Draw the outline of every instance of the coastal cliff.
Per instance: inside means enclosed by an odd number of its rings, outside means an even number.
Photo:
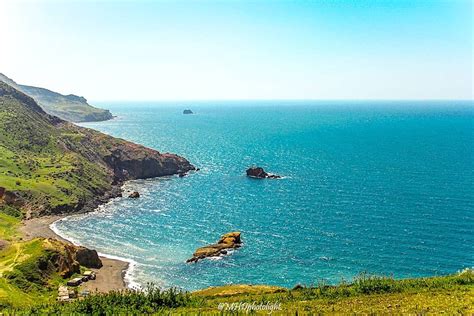
[[[88,211],[111,198],[121,195],[120,185],[127,180],[149,178],[177,174],[196,169],[186,159],[174,154],[164,153],[89,129],[80,127],[48,114],[32,98],[3,82],[0,82],[0,210],[8,214],[19,215],[28,218],[51,214],[59,214]]]
[[[87,122],[102,121],[112,119],[113,117],[109,110],[101,109],[90,105],[84,97],[78,96],[73,94],[65,95],[43,88],[19,84],[0,72],[0,80],[18,90],[33,98],[47,113],[68,121],[75,122]]]

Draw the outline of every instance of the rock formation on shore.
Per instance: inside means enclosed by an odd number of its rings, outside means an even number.
[[[194,252],[193,257],[187,260],[188,263],[192,262],[196,262],[202,259],[209,257],[215,257],[227,254],[228,250],[238,248],[241,246],[241,232],[229,232],[231,233],[224,234],[219,240],[216,244],[212,244],[199,248]]]
[[[20,211],[27,218],[51,214],[59,214],[89,211],[112,198],[121,195],[120,185],[127,180],[149,178],[177,174],[196,169],[185,158],[169,153],[164,153],[89,129],[77,126],[45,113],[37,103],[30,97],[5,83],[0,81],[0,161],[10,161],[15,168],[11,170],[4,168],[0,170],[1,195],[0,200],[0,210],[9,212]]]
[[[259,167],[252,167],[246,170],[246,175],[249,177],[261,179],[269,178],[272,179],[276,179],[281,178],[281,176],[267,173],[263,168]]]
[[[102,263],[96,251],[83,247],[60,241],[56,239],[49,238],[40,240],[44,254],[42,259],[35,261],[36,266],[37,264],[36,270],[41,272],[41,274],[46,275],[56,272],[63,278],[67,278],[76,273],[80,273],[80,267],[83,266],[89,268],[98,268],[102,267]]]

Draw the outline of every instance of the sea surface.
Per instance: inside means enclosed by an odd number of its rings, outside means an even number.
[[[296,284],[337,283],[342,279],[349,280],[364,271],[399,278],[448,274],[474,265],[474,107],[471,101],[415,102],[306,102],[300,101],[216,102],[129,102],[100,104],[118,116],[115,120],[81,125],[167,152],[179,153],[202,170],[182,178],[172,177],[128,182],[124,190],[138,190],[142,196],[138,199],[118,198],[87,215],[73,216],[54,224],[54,229],[75,242],[97,249],[102,253],[127,259],[133,263],[126,279],[132,287],[152,282],[163,287],[177,287],[189,290],[232,283],[270,284],[290,287]],[[185,264],[196,248],[217,241],[220,235],[230,231],[241,231],[244,245],[230,255],[214,260],[204,260],[196,264]],[[263,166],[266,170],[283,176],[280,180],[256,180],[245,177],[245,170],[252,165]],[[182,115],[185,108],[193,109],[195,115]]]

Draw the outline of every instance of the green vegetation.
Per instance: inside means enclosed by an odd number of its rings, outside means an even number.
[[[111,188],[112,176],[109,170],[98,157],[107,154],[109,148],[121,141],[90,130],[80,128],[47,115],[32,99],[4,83],[0,81],[0,306],[7,307],[29,306],[33,304],[50,302],[55,299],[58,285],[65,282],[59,273],[68,270],[67,262],[60,260],[65,257],[63,244],[56,244],[46,239],[23,240],[18,230],[21,218],[29,217],[75,209]],[[102,145],[101,140],[107,145]]]
[[[35,239],[30,241],[21,241],[13,242],[0,252],[0,307],[26,307],[41,303],[52,302],[56,298],[58,285],[66,282],[54,268],[52,258],[58,254],[45,245],[45,240],[39,239]]]
[[[82,315],[118,315],[133,314],[138,315],[158,313],[171,309],[183,306],[192,306],[197,307],[202,300],[192,296],[191,294],[173,289],[163,291],[153,286],[149,286],[144,292],[129,290],[118,292],[111,292],[107,294],[97,294],[66,304],[57,303],[38,305],[25,310],[12,310],[16,314],[68,314],[72,313]]]
[[[4,82],[35,99],[38,103],[47,113],[68,121],[75,122],[100,121],[111,119],[112,117],[111,113],[107,110],[96,108],[88,104],[85,98],[74,95],[64,95],[42,88],[17,84],[17,83],[0,73],[0,81]]]
[[[5,214],[0,213],[0,240],[4,243],[0,248],[0,308],[13,307],[11,306],[23,307],[42,302],[51,302],[55,295],[55,290],[59,284],[64,282],[60,276],[51,268],[50,264],[51,258],[54,254],[48,246],[47,241],[40,239],[36,239],[28,241],[22,241],[20,234],[17,230],[20,224],[19,219]]]
[[[64,243],[56,240],[39,238],[25,241],[17,230],[20,224],[20,219],[4,214],[0,214],[0,310],[6,308],[25,308],[33,306],[37,304],[43,304],[54,302],[57,295],[57,290],[59,286],[65,284],[67,280],[62,277],[65,276],[75,277],[70,275],[69,270],[71,266],[68,262],[68,258],[71,254],[66,252],[66,248]]]
[[[20,224],[20,223],[19,219],[10,215],[2,213],[0,213],[0,240],[12,241],[13,240],[17,239],[19,236],[17,229]]]
[[[98,155],[107,153],[109,148],[120,141],[93,131],[79,128],[71,124],[65,123],[59,123],[47,115],[29,98],[0,81],[0,187],[15,193],[7,204],[5,198],[0,197],[0,212],[18,217],[23,215],[32,216],[69,209],[74,209],[110,189],[112,180],[110,173],[105,165],[101,164]],[[20,209],[27,214],[21,214]]]
[[[152,286],[143,292],[130,290],[105,294],[96,294],[71,303],[56,303],[40,304],[24,309],[6,309],[5,313],[20,314],[47,314],[106,315],[125,314],[130,315],[153,314],[206,314],[219,313],[218,306],[229,306],[245,303],[257,305],[262,304],[280,304],[282,310],[275,310],[273,314],[328,313],[362,313],[366,314],[383,313],[437,314],[441,313],[456,314],[469,314],[473,312],[474,300],[474,274],[472,270],[468,270],[452,276],[398,280],[362,274],[351,283],[342,283],[336,286],[321,284],[314,287],[301,287],[290,290],[276,287],[266,286],[235,285],[211,288],[193,293],[180,292],[173,289],[162,291]],[[266,310],[259,313],[268,313]]]

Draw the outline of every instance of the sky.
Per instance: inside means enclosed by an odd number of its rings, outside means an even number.
[[[74,93],[92,100],[226,100],[261,99],[348,99],[355,100],[378,99],[473,99],[473,3],[469,0],[422,0],[372,1],[358,0],[239,1],[233,0],[210,1],[44,1],[0,0],[0,71],[19,83],[44,87],[65,94]]]

